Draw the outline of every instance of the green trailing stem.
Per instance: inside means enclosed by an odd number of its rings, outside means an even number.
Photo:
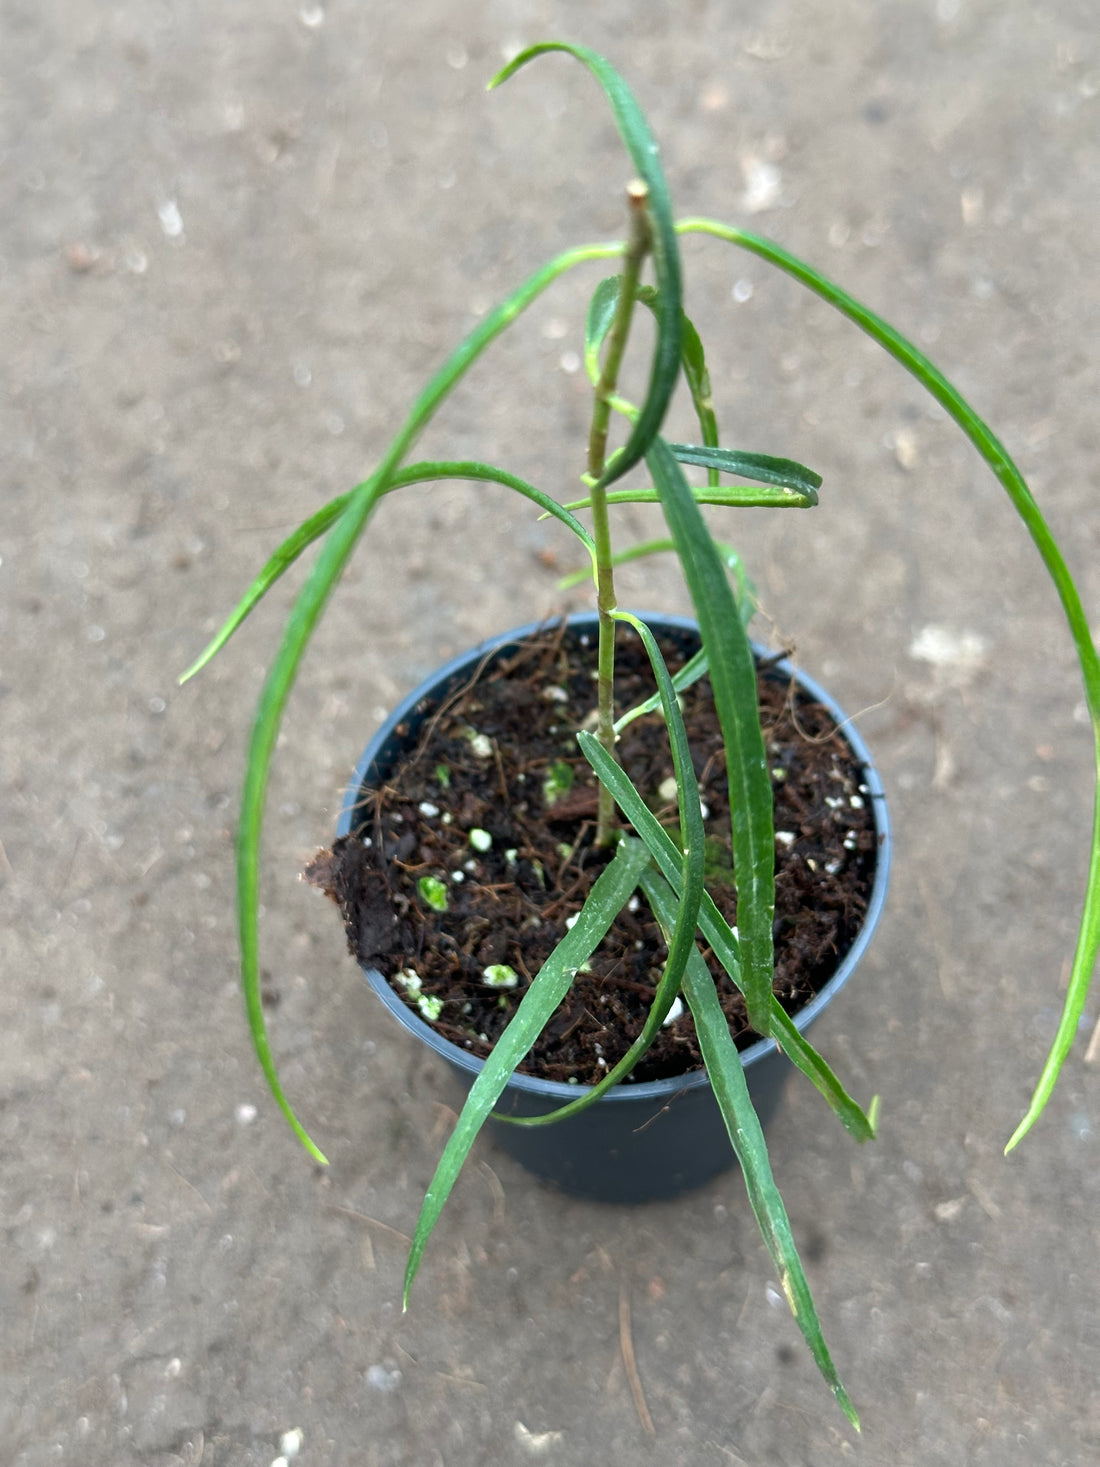
[[[951,416],[1001,483],[1029,533],[1057,590],[1078,656],[1093,730],[1096,779],[1088,872],[1078,938],[1061,1018],[1047,1059],[1025,1115],[1007,1143],[1006,1152],[1014,1148],[1033,1126],[1050,1098],[1062,1066],[1071,1049],[1079,1028],[1100,945],[1100,660],[1076,584],[1025,479],[999,439],[959,391],[925,355],[890,324],[802,260],[764,237],[707,219],[690,219],[678,223],[677,231],[706,233],[756,254],[800,282],[843,314],[893,356]]]
[[[341,516],[359,487],[336,497],[305,521],[276,549],[223,626],[196,660],[178,679],[181,685],[198,673],[225,644],[267,592],[311,544],[322,536]],[[596,547],[584,526],[567,510],[543,492],[516,476],[492,466],[471,461],[454,462],[423,462],[395,472],[381,493],[388,494],[410,485],[452,479],[492,482],[508,487],[542,508],[546,516],[558,519],[580,540],[594,560]]]
[[[322,1163],[326,1160],[301,1125],[282,1089],[268,1040],[260,992],[259,915],[259,869],[263,817],[271,763],[284,711],[301,661],[322,612],[379,500],[391,485],[403,459],[437,408],[483,351],[559,276],[584,261],[612,257],[619,251],[602,245],[565,252],[533,275],[480,323],[447,359],[418,398],[375,473],[351,492],[338,518],[331,525],[319,557],[295,601],[259,699],[249,744],[237,833],[237,896],[242,988],[254,1048],[271,1092],[295,1134],[314,1158]]]

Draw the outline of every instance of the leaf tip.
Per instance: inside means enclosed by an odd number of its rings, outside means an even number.
[[[1003,1154],[1007,1156],[1014,1150],[1031,1128],[1032,1120],[1029,1114],[1020,1122],[1005,1146]]]

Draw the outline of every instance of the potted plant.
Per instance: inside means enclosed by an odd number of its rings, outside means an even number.
[[[333,848],[316,857],[304,874],[340,904],[350,947],[379,998],[408,1031],[447,1061],[467,1091],[500,1041],[524,991],[583,913],[588,890],[607,862],[594,837],[598,787],[575,741],[574,726],[594,711],[599,614],[584,611],[552,624],[517,628],[451,661],[405,698],[373,736],[348,787]],[[713,1098],[691,1018],[677,1002],[652,1004],[664,955],[658,891],[631,898],[601,943],[579,966],[551,1022],[545,1024],[488,1120],[498,1142],[530,1170],[575,1195],[622,1203],[672,1196],[735,1164],[723,1117]],[[885,902],[890,856],[884,791],[863,741],[831,698],[800,670],[756,647],[758,689],[774,804],[775,874],[773,1016],[782,1049],[840,1095],[803,1036],[859,964]],[[700,662],[698,626],[685,618],[648,614],[643,619],[677,673],[703,822],[704,878],[720,910],[700,918],[717,945],[736,920],[736,888],[730,863],[730,815],[722,736],[707,683],[687,681]],[[645,804],[635,812],[677,871],[683,845],[664,717],[644,699],[616,720],[618,758]],[[771,1117],[790,1067],[775,1040],[754,1034],[741,995],[714,954],[709,962],[760,1123]],[[627,637],[616,653],[616,689],[627,702],[648,692],[652,677],[644,650]],[[870,1123],[856,1106],[841,1104],[839,1114],[859,1139],[870,1137]],[[747,594],[738,606],[744,621],[754,608]]]
[[[1056,585],[1076,647],[1100,752],[1100,666],[1074,582],[1023,478],[1002,445],[956,389],[911,343],[846,292],[769,240],[704,218],[675,221],[655,142],[629,89],[608,62],[583,47],[553,42],[525,50],[499,74],[494,86],[541,53],[564,51],[586,65],[605,91],[637,176],[628,189],[626,242],[570,249],[537,272],[490,312],[431,377],[371,477],[314,514],[279,547],[188,677],[216,652],[275,581],[313,541],[322,540],[320,554],[296,600],[263,690],[252,731],[238,830],[238,903],[244,997],[257,1055],[279,1106],[313,1157],[324,1159],[299,1123],[280,1087],[267,1038],[260,996],[258,941],[258,853],[268,773],[283,710],[310,637],[340,576],[382,497],[405,486],[442,476],[495,481],[516,491],[572,533],[589,554],[596,588],[595,707],[591,725],[567,730],[597,782],[583,864],[589,881],[580,909],[530,976],[502,957],[498,933],[487,931],[481,971],[507,1024],[478,1071],[423,1205],[406,1274],[406,1299],[427,1239],[475,1135],[505,1092],[509,1079],[609,932],[642,908],[659,936],[645,1022],[601,1080],[569,1103],[571,1114],[588,1107],[639,1063],[683,994],[723,1122],[743,1171],[752,1206],[799,1326],[848,1419],[859,1422],[829,1356],[769,1165],[766,1148],[719,991],[726,976],[742,995],[749,1023],[809,1076],[850,1131],[864,1140],[874,1133],[874,1105],[865,1111],[852,1100],[779,1004],[773,991],[776,853],[786,833],[774,819],[775,774],[761,721],[756,660],[747,633],[752,591],[735,556],[712,537],[701,505],[808,507],[816,502],[819,477],[791,460],[721,447],[700,333],[683,313],[678,235],[699,232],[759,255],[834,306],[907,368],[957,423],[1003,485]],[[585,326],[585,361],[595,389],[582,496],[565,503],[501,469],[479,463],[409,463],[414,440],[467,369],[533,300],[569,269],[610,260],[618,268],[595,289]],[[670,673],[667,648],[646,621],[617,607],[613,571],[623,557],[668,548],[677,554],[698,621],[699,651]],[[657,809],[617,758],[617,737],[639,712],[615,701],[627,653],[616,642],[616,625],[631,628],[658,691],[640,704],[642,721],[658,724],[672,771]],[[1029,1110],[1008,1144],[1014,1146],[1039,1116],[1072,1043],[1100,940],[1100,817],[1097,813],[1081,929],[1061,1022]],[[682,709],[705,686],[720,752],[718,783],[730,810],[719,860],[706,833],[698,767]],[[638,304],[654,312],[656,336],[645,399],[637,408],[618,394],[619,372]],[[669,541],[619,550],[610,535],[618,501],[659,500],[669,528]],[[401,900],[420,918],[458,904],[445,872],[403,850],[413,888]],[[699,444],[670,444],[660,433],[671,395],[682,375],[699,420]],[[425,1025],[434,1025],[442,1010],[420,972],[407,963],[395,976]],[[462,827],[476,864],[500,834],[468,821]],[[492,739],[470,722],[458,728],[474,757],[493,758]],[[626,422],[625,443],[608,452],[613,415]],[[381,861],[402,859],[379,826]],[[646,484],[623,488],[624,477],[637,466],[646,470]],[[684,465],[706,470],[706,484],[689,484]],[[451,773],[443,762],[430,767],[442,791]],[[539,766],[552,785],[561,759]]]

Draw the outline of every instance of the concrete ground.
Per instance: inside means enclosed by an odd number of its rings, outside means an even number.
[[[289,596],[283,588],[197,683],[175,681],[283,533],[371,468],[427,372],[498,296],[562,246],[617,234],[628,168],[596,88],[576,64],[550,57],[491,97],[482,83],[518,43],[561,35],[607,51],[631,77],[661,139],[678,209],[750,224],[818,262],[924,343],[1003,435],[1063,539],[1093,617],[1100,606],[1100,518],[1095,507],[1100,319],[1100,43],[1090,0],[899,0],[895,3],[523,3],[6,0],[0,39],[1,462],[0,809],[0,1460],[17,1465],[265,1467],[297,1448],[301,1467],[621,1463],[1072,1467],[1100,1461],[1096,1220],[1100,1207],[1094,1001],[1049,1113],[1017,1154],[1001,1157],[1052,1034],[1082,891],[1090,815],[1090,744],[1079,678],[1054,593],[995,481],[909,378],[799,288],[715,241],[686,244],[691,311],[703,326],[729,442],[804,459],[826,476],[818,511],[745,515],[723,528],[750,560],[778,636],[860,717],[892,794],[897,853],[889,911],[867,962],[816,1036],[859,1095],[882,1095],[881,1139],[858,1150],[801,1083],[771,1133],[774,1162],[838,1366],[865,1420],[862,1439],[850,1433],[802,1347],[733,1174],[680,1201],[623,1212],[546,1193],[486,1142],[445,1212],[406,1317],[398,1302],[405,1243],[449,1122],[447,1082],[370,1000],[328,906],[296,880],[302,861],[329,838],[344,781],[381,712],[445,653],[586,596],[555,589],[571,547],[502,491],[433,487],[387,502],[340,589],[297,688],[277,763],[267,825],[264,938],[274,1046],[289,1094],[333,1164],[315,1168],[275,1112],[252,1056],[236,984],[231,840],[251,708]],[[576,484],[586,412],[578,326],[598,268],[555,289],[432,425],[424,456],[493,458],[563,496]],[[683,609],[670,564],[623,574],[624,603]],[[652,1435],[635,1401],[621,1343],[623,1302]],[[628,510],[626,540],[651,522]]]

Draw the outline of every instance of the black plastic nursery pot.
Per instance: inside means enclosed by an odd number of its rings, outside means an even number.
[[[661,1080],[617,1085],[581,1114],[540,1127],[524,1127],[489,1121],[492,1139],[535,1175],[571,1194],[608,1202],[633,1203],[673,1196],[698,1186],[734,1164],[733,1150],[704,1069]],[[547,630],[547,623],[534,623],[488,640],[444,665],[402,701],[370,740],[348,788],[337,826],[337,836],[357,835],[364,792],[385,782],[416,745],[425,722],[448,696],[468,683],[485,660],[509,654],[527,638]],[[793,1018],[797,1028],[804,1032],[839,993],[861,960],[884,907],[892,848],[883,786],[866,746],[836,702],[817,683],[786,661],[768,663],[776,680],[791,681],[830,711],[861,768],[876,832],[877,860],[864,923],[832,976]],[[375,967],[363,965],[370,986],[402,1027],[445,1061],[466,1092],[485,1063],[443,1036],[404,1001]],[[741,1053],[752,1100],[764,1125],[774,1112],[791,1066],[772,1040],[762,1040]],[[588,1088],[516,1073],[497,1108],[515,1115],[542,1115],[578,1098]],[[664,614],[642,616],[655,632],[676,638],[688,654],[700,645],[693,621]],[[594,612],[568,617],[570,629],[596,637],[597,618]]]

